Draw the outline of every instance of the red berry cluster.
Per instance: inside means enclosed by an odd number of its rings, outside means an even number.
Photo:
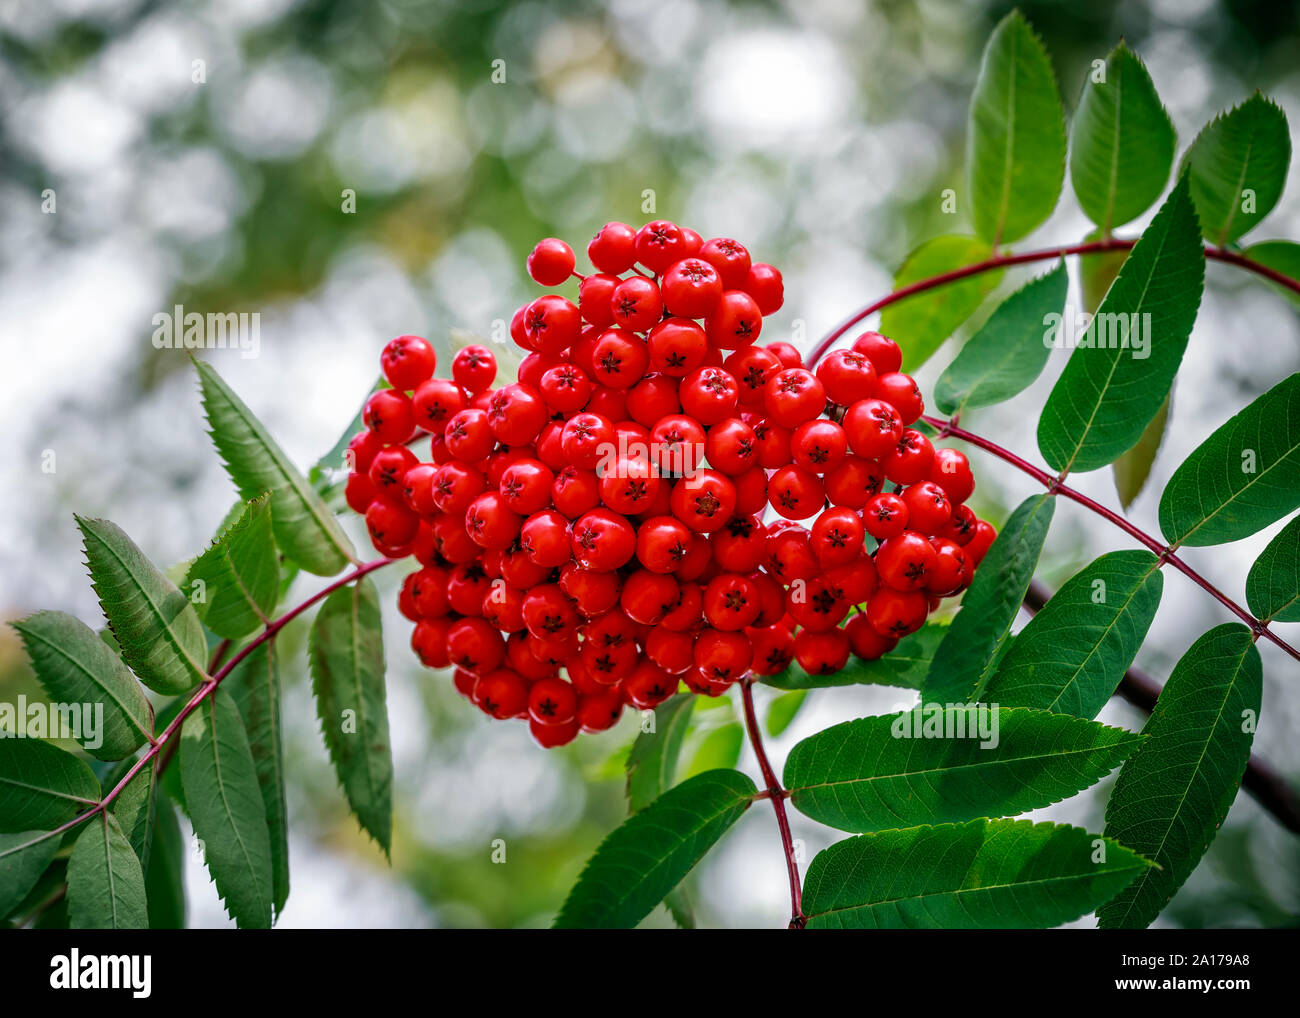
[[[717,696],[746,673],[775,674],[795,659],[810,673],[834,673],[854,654],[874,660],[920,626],[942,598],[964,590],[995,532],[964,505],[975,484],[966,457],[909,428],[923,413],[922,397],[892,340],[870,331],[810,371],[787,341],[757,345],[764,319],[783,305],[782,275],[731,239],[710,239],[665,220],[640,228],[608,222],[587,246],[594,274],[578,274],[572,249],[559,239],[541,240],[527,260],[530,277],[547,287],[578,278],[578,303],[547,293],[516,311],[509,331],[527,352],[515,381],[495,389],[496,358],[481,345],[457,353],[450,380],[434,378],[435,352],[421,337],[401,336],[386,345],[380,361],[391,388],[374,393],[364,411],[365,430],[352,441],[347,500],[366,520],[374,546],[389,557],[415,556],[422,566],[402,584],[400,610],[415,623],[412,648],[428,667],[454,666],[456,687],[494,718],[527,718],[536,741],[551,747],[615,724],[625,704],[651,709],[680,688]],[[431,442],[429,462],[419,460],[407,444],[425,432]]]

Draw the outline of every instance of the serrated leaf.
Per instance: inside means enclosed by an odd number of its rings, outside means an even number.
[[[744,739],[744,729],[738,723],[730,722],[707,733],[701,741],[687,771],[687,778],[712,770],[734,768],[738,763]]]
[[[1113,694],[1145,638],[1159,604],[1163,583],[1156,557],[1148,551],[1122,551],[1103,555],[1071,577],[1021,631],[1010,650],[1001,660],[983,692],[985,701],[1012,707],[1031,707],[1084,718],[1095,718]]]
[[[995,247],[1022,238],[1046,220],[1057,203],[1063,183],[1066,149],[1064,114],[1051,63],[1044,46],[1020,12],[1013,10],[997,25],[986,46],[970,107],[967,146],[972,216],[977,233]]]
[[[247,636],[267,623],[278,601],[280,592],[279,557],[273,538],[269,495],[264,495],[247,503],[240,514],[190,566],[184,585],[193,600],[196,595],[195,582],[202,582],[203,600],[194,602],[199,616],[210,630],[224,638],[237,639]]]
[[[888,306],[882,311],[881,329],[898,343],[903,353],[903,367],[913,372],[936,351],[998,285],[1004,273],[1001,268],[973,275],[950,284],[920,293]],[[988,259],[993,252],[986,242],[972,236],[944,235],[925,241],[909,255],[895,276],[895,289]]]
[[[143,929],[149,927],[143,873],[140,863],[112,812],[102,812],[89,820],[75,842],[68,864],[68,916],[73,929]]]
[[[47,742],[29,738],[2,738],[0,742],[0,833],[16,833],[31,830],[48,830],[56,828],[99,801],[101,792],[99,783],[91,769],[83,760]]]
[[[1176,665],[1142,733],[1149,738],[1121,769],[1107,806],[1105,833],[1152,860],[1160,867],[1142,874],[1097,914],[1102,928],[1144,928],[1156,917],[1187,878],[1209,846],[1235,798],[1249,755],[1261,704],[1263,668],[1249,629],[1234,622],[1217,627],[1198,639]]]
[[[806,701],[807,690],[797,690],[777,697],[770,703],[766,718],[766,728],[769,735],[775,738],[784,733],[796,717]]]
[[[1266,392],[1213,433],[1175,470],[1164,490],[1158,510],[1161,532],[1174,545],[1204,546],[1235,541],[1260,531],[1300,506],[1300,388],[1300,374],[1296,372]]]
[[[318,493],[295,468],[256,417],[209,364],[196,360],[205,411],[211,427],[213,441],[241,497],[248,501],[269,490],[273,529],[276,543],[285,556],[310,573],[329,576],[341,570],[353,556],[353,547]]]
[[[793,661],[783,672],[769,676],[756,676],[757,681],[780,689],[796,690],[866,684],[886,685],[915,690],[920,689],[931,664],[936,649],[949,630],[945,623],[929,622],[916,632],[900,640],[894,650],[876,660],[866,661],[853,656],[841,671],[825,675],[812,675]]]
[[[252,755],[239,712],[228,694],[218,687],[184,722],[181,733],[180,768],[186,803],[196,836],[203,842],[204,859],[229,912],[240,928],[270,928],[272,916],[272,869],[268,828]]]
[[[186,924],[187,909],[183,869],[184,843],[176,810],[169,803],[161,802],[157,813],[153,847],[145,873],[145,881],[150,929],[184,929]]]
[[[627,776],[626,793],[629,803],[629,811],[636,813],[656,799],[674,783],[679,756],[697,699],[693,693],[675,694],[654,709],[655,731],[641,731],[634,741],[627,759]]]
[[[974,705],[962,707],[929,707],[840,723],[799,742],[788,756],[783,779],[794,807],[816,821],[853,833],[1017,814],[1056,803],[1100,780],[1133,752],[1142,736],[1083,719],[1037,710]]]
[[[1131,252],[1045,403],[1038,427],[1038,443],[1045,460],[1056,471],[1089,471],[1108,464],[1136,444],[1168,393],[1183,356],[1198,309],[1204,281],[1204,254],[1186,180],[1183,176]]]
[[[0,834],[0,919],[7,917],[21,904],[53,860],[60,847],[61,838],[45,831],[32,831]]]
[[[1291,144],[1286,116],[1280,107],[1257,92],[1243,103],[1211,121],[1194,140],[1182,162],[1190,175],[1192,197],[1207,241],[1222,248],[1254,227],[1274,208],[1284,188],[1291,155]]]
[[[1246,584],[1246,599],[1251,611],[1262,621],[1300,622],[1300,515],[1290,521],[1270,542],[1251,567]]]
[[[1033,575],[1054,511],[1054,496],[1044,494],[1027,498],[1011,515],[986,554],[962,600],[962,605],[934,654],[921,689],[921,703],[963,703],[976,698],[994,668],[998,648],[1007,637]]]
[[[125,662],[147,686],[163,694],[178,694],[191,688],[204,679],[207,646],[201,621],[183,593],[165,577],[121,529],[109,521],[75,517],[84,539],[85,552],[93,585]]]
[[[1176,132],[1143,62],[1122,42],[1107,56],[1104,81],[1090,80],[1084,88],[1072,125],[1070,140],[1070,170],[1073,187],[1081,208],[1105,235],[1140,215],[1156,201],[1168,180],[1176,145]]]
[[[92,705],[102,708],[102,716],[95,718],[97,731],[93,735],[84,728],[88,719],[83,716],[82,738],[78,740],[85,750],[100,760],[118,760],[134,752],[152,733],[153,711],[140,685],[120,659],[92,630],[77,619],[62,612],[43,611],[11,624],[21,638],[37,677],[52,702],[73,705]]]
[[[272,641],[260,645],[241,661],[223,681],[223,686],[238,706],[247,734],[265,809],[270,839],[273,880],[273,903],[277,915],[283,910],[289,891],[288,829],[284,771],[280,684],[278,669]]]
[[[554,928],[633,928],[679,883],[751,804],[758,790],[745,774],[727,769],[702,773],[670,789],[648,806],[634,814],[605,839],[585,867],[555,921]]]
[[[1009,399],[1029,387],[1040,374],[1052,350],[1044,341],[1051,315],[1061,316],[1069,283],[1063,261],[1051,272],[1032,280],[1005,300],[963,347],[935,384],[935,404],[945,413],[951,415],[962,413],[967,409],[993,405]]]
[[[1262,242],[1252,245],[1244,251],[1245,257],[1294,279],[1300,279],[1300,244],[1284,240],[1276,240]],[[1284,293],[1293,303],[1300,303],[1300,295],[1293,290],[1287,288]]]
[[[322,733],[339,781],[361,826],[389,853],[391,832],[391,799],[393,770],[386,705],[384,652],[378,594],[369,577],[363,577],[360,581],[332,592],[323,604],[311,628],[309,640],[310,668]]]
[[[1151,865],[1124,846],[1072,826],[1017,820],[978,820],[958,825],[926,826],[862,835],[834,844],[814,858],[805,880],[803,902],[809,928],[1048,928],[1072,921],[1102,905]],[[1098,862],[1099,845],[1105,852]]]

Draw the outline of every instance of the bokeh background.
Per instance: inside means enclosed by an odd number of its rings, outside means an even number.
[[[50,606],[97,620],[71,512],[113,518],[161,564],[187,560],[212,536],[234,492],[209,447],[186,354],[152,347],[152,316],[179,303],[189,312],[261,312],[260,356],[215,350],[207,355],[304,468],[332,446],[374,381],[380,345],[403,331],[428,335],[446,356],[467,334],[491,339],[531,291],[522,263],[536,238],[560,235],[579,249],[605,219],[675,218],[707,235],[734,236],[785,272],[787,305],[763,330],[807,347],[845,314],[889,290],[893,270],[921,239],[967,228],[965,218],[941,213],[941,189],[962,189],[965,113],[985,38],[1010,5],[952,0],[492,2],[488,0],[1,0],[0,10],[0,414],[0,619]],[[633,722],[555,753],[536,750],[523,726],[489,722],[410,655],[392,572],[377,574],[386,598],[390,701],[397,780],[392,867],[348,818],[321,744],[303,668],[285,670],[293,890],[281,926],[523,926],[547,924],[590,851],[624,814],[621,773]],[[1300,19],[1294,4],[1276,0],[1022,3],[1051,52],[1069,111],[1091,65],[1124,36],[1146,61],[1185,146],[1213,114],[1262,88],[1300,119]],[[1182,457],[1239,407],[1300,365],[1300,318],[1280,292],[1215,263],[1177,391],[1172,430],[1132,518],[1153,531],[1159,489]],[[1300,843],[1242,795],[1208,856],[1160,921],[1172,925],[1278,925],[1300,916]],[[782,926],[789,902],[771,812],[756,808],[688,881],[699,924]],[[1263,642],[1267,692],[1255,749],[1300,779],[1300,677],[1294,664]],[[1161,679],[1191,642],[1225,614],[1175,572],[1139,663]],[[1114,530],[1061,503],[1039,575],[1056,584],[1101,551],[1126,546]],[[792,742],[834,721],[903,704],[896,689],[817,692],[771,750],[779,765]],[[1032,422],[1063,360],[1058,354],[1035,389],[972,420],[975,427],[1032,456]],[[682,761],[684,772],[733,755],[738,704],[722,701],[703,713]],[[1247,568],[1277,527],[1253,539],[1187,556],[1224,590],[1240,596]],[[1026,479],[975,453],[978,510],[998,520],[1032,489]],[[229,924],[195,852],[186,863],[193,925]],[[38,693],[12,632],[0,629],[0,697]],[[1300,174],[1294,162],[1283,202],[1252,239],[1300,236]],[[1078,240],[1088,230],[1067,189],[1057,213],[1024,247]],[[1094,791],[1042,815],[1100,828],[1103,799]],[[1108,472],[1078,478],[1083,490],[1114,504]],[[831,833],[794,819],[810,859]],[[1136,728],[1142,716],[1115,702],[1102,719]],[[301,663],[305,629],[295,626],[283,638]],[[918,375],[927,391],[952,346]],[[507,863],[491,863],[493,840],[504,839]]]

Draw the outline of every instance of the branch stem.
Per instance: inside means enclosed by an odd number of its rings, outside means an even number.
[[[754,707],[752,690],[754,679],[747,674],[740,683],[747,732],[766,787],[766,796],[772,803],[780,835],[790,885],[791,913],[789,929],[803,929],[807,921],[802,909],[801,882],[795,850],[785,804],[788,794],[782,787],[767,756]]]

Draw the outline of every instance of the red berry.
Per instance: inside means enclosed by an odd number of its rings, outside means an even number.
[[[496,439],[489,425],[487,411],[479,409],[467,409],[458,412],[447,421],[444,431],[444,436],[448,451],[456,458],[467,461],[477,461],[486,459],[495,445]]]
[[[415,538],[420,518],[406,505],[381,496],[375,499],[365,511],[366,524],[373,543],[390,547],[405,545]]]
[[[768,349],[751,345],[740,349],[729,355],[722,366],[737,380],[739,388],[739,402],[744,407],[758,409],[763,408],[767,381],[783,368],[781,361]]]
[[[448,419],[465,408],[464,394],[458,385],[450,380],[433,378],[423,383],[416,389],[412,399],[412,404],[417,427],[432,433],[442,433]]]
[[[414,453],[404,446],[393,446],[377,453],[372,460],[367,475],[379,493],[390,492],[395,494],[401,490],[407,471],[419,463]]]
[[[975,525],[974,535],[964,547],[973,564],[977,566],[981,561],[996,538],[997,534],[996,530],[986,521],[980,520]]]
[[[709,582],[703,593],[703,611],[705,620],[716,630],[727,631],[738,631],[755,623],[761,611],[759,588],[748,576],[731,573],[723,573]]]
[[[768,343],[766,348],[778,357],[784,367],[803,367],[802,357],[797,348],[784,340]]]
[[[545,678],[534,683],[529,692],[527,706],[530,719],[538,725],[545,726],[565,725],[574,720],[577,710],[577,693],[570,683],[558,678]]]
[[[706,445],[706,435],[703,427],[694,418],[678,414],[673,414],[660,419],[651,429],[649,435],[651,458],[663,475],[680,475],[693,473],[703,459]]]
[[[847,662],[851,649],[849,638],[842,630],[834,629],[822,632],[802,631],[794,639],[794,655],[800,666],[808,673],[814,675],[823,675],[832,674],[843,668]]]
[[[823,482],[816,475],[797,466],[789,465],[778,470],[769,478],[767,488],[772,507],[783,517],[793,520],[806,519],[816,514],[823,506],[825,498]]]
[[[777,424],[792,429],[819,416],[825,408],[826,398],[823,386],[811,372],[803,368],[786,368],[768,380],[765,392],[765,407],[768,418]]]
[[[669,221],[658,220],[647,224],[636,233],[634,243],[636,260],[656,275],[661,275],[674,263],[688,256],[688,241],[681,228]]]
[[[439,511],[433,499],[433,481],[440,467],[433,464],[421,463],[409,469],[403,478],[403,500],[410,509],[418,514],[427,516]]]
[[[642,661],[623,683],[623,692],[628,701],[634,706],[642,710],[652,709],[673,695],[678,686],[678,680],[650,661]]]
[[[941,487],[954,505],[959,505],[967,500],[973,492],[975,484],[968,458],[958,450],[947,448],[935,449],[929,479]]]
[[[460,667],[479,675],[496,668],[504,660],[505,646],[500,632],[484,619],[475,617],[455,620],[446,631],[446,646],[450,661]]]
[[[661,287],[663,303],[669,314],[689,319],[705,318],[713,313],[722,297],[724,289],[722,279],[717,270],[707,261],[700,258],[687,258],[672,265],[664,276]]]
[[[880,457],[880,465],[887,479],[900,484],[909,484],[923,480],[929,476],[933,463],[933,447],[928,438],[913,429],[904,429],[894,449]]]
[[[916,591],[901,591],[888,587],[881,587],[869,600],[866,610],[866,616],[870,624],[879,636],[896,640],[918,630],[923,624],[928,614],[929,604],[926,594]]]
[[[515,383],[504,387],[493,394],[488,409],[488,423],[493,433],[499,441],[508,446],[522,446],[534,441],[547,419],[546,407],[539,393],[531,387],[521,383]]]
[[[576,305],[560,295],[548,294],[538,298],[527,306],[523,321],[524,333],[531,348],[542,353],[558,355],[575,343],[578,339],[581,331],[581,316]]]
[[[431,668],[447,668],[451,662],[449,647],[449,631],[453,623],[446,618],[422,619],[414,627],[411,638],[411,645],[422,664]]]
[[[866,356],[871,360],[878,375],[900,371],[902,362],[902,351],[894,341],[877,332],[867,332],[860,335],[853,344],[853,350]]]
[[[572,529],[571,547],[574,558],[584,568],[599,571],[611,571],[625,564],[634,556],[636,548],[636,532],[624,517],[605,509],[594,509],[577,520]]]
[[[671,504],[673,514],[696,533],[709,533],[724,526],[735,512],[736,494],[734,484],[722,473],[708,469],[701,469],[677,482],[672,491]]]
[[[601,499],[608,508],[624,515],[634,515],[647,511],[653,504],[662,481],[646,459],[620,457],[607,466],[600,478]]]
[[[651,626],[658,624],[679,603],[681,595],[680,589],[675,579],[669,575],[645,570],[636,570],[624,580],[619,603],[624,613],[635,622]]]
[[[521,516],[511,510],[501,492],[489,491],[477,496],[470,504],[465,514],[465,527],[472,540],[482,548],[507,548],[519,533],[522,522]]]
[[[462,348],[455,356],[452,363],[452,374],[456,384],[469,393],[477,394],[486,390],[491,386],[496,377],[497,365],[495,355],[487,348],[480,345],[473,345]]]
[[[618,275],[632,267],[637,257],[635,245],[637,231],[629,225],[619,222],[611,222],[604,225],[595,235],[588,245],[587,251],[590,261],[600,272]]]
[[[742,633],[705,630],[694,643],[693,658],[696,666],[710,680],[730,682],[740,678],[748,670],[753,658],[753,649],[749,641]]]
[[[863,508],[862,515],[866,531],[879,542],[901,535],[909,523],[909,515],[907,507],[900,497],[891,493],[880,493],[870,498]]]
[[[349,473],[345,488],[345,500],[350,508],[360,514],[364,514],[373,500],[378,496],[378,490],[367,474],[361,473]]]
[[[591,469],[580,469],[571,465],[557,472],[552,489],[552,500],[556,509],[569,519],[575,519],[599,505],[599,479]]]
[[[720,422],[709,429],[706,444],[706,456],[712,466],[728,475],[739,475],[757,465],[757,438],[752,428],[739,418],[733,417]]]
[[[580,697],[576,718],[582,730],[589,733],[607,730],[615,725],[621,716],[623,707],[622,697],[615,689],[599,693],[586,693]]]
[[[776,268],[765,263],[756,263],[751,266],[741,287],[755,299],[763,315],[771,315],[781,308],[784,302],[784,293],[782,275]]]
[[[640,563],[651,572],[665,574],[674,572],[682,563],[694,540],[694,536],[684,523],[672,516],[655,516],[642,522],[637,532],[636,556]]]
[[[922,481],[910,485],[901,493],[901,497],[908,509],[909,527],[926,535],[936,535],[948,524],[952,517],[952,508],[946,493],[939,485],[929,481]]]
[[[545,465],[536,460],[523,459],[512,463],[502,474],[498,487],[509,509],[521,515],[528,515],[551,505],[551,493],[554,475]]]
[[[723,286],[729,290],[741,289],[747,280],[751,266],[751,258],[746,248],[736,241],[728,238],[715,238],[704,243],[699,252],[700,259],[711,264],[717,271]]]
[[[854,561],[862,553],[865,533],[861,517],[849,508],[831,508],[822,513],[813,524],[811,535],[811,547],[819,562],[824,568],[829,569]]]
[[[791,447],[792,431],[767,420],[761,420],[753,425],[758,444],[758,464],[766,469],[775,469],[790,462],[792,458]]]
[[[739,389],[734,377],[720,367],[701,367],[687,377],[680,386],[679,395],[684,412],[702,424],[713,425],[734,415],[738,404]]]
[[[746,634],[750,640],[753,648],[751,668],[753,672],[762,675],[774,675],[784,671],[794,656],[794,637],[789,629],[781,624],[747,629]]]
[[[480,708],[493,717],[503,720],[517,716],[527,709],[529,698],[529,686],[521,675],[507,668],[498,668],[480,677],[474,691],[474,698]]]
[[[664,417],[678,413],[681,409],[678,394],[678,382],[665,374],[652,374],[645,377],[627,392],[627,412],[634,421],[645,428],[651,428]],[[648,441],[648,432],[645,437]]]
[[[849,406],[859,400],[875,396],[877,377],[873,363],[864,355],[852,350],[835,350],[818,365],[816,374],[825,387],[828,400],[843,406]]]
[[[908,591],[921,589],[926,585],[929,575],[936,563],[935,550],[923,535],[913,530],[908,530],[895,537],[888,538],[881,543],[875,554],[875,565],[881,582],[894,589]]]
[[[363,474],[367,473],[374,458],[384,447],[384,443],[371,430],[362,430],[351,439],[344,453],[344,466],[349,470],[355,473]]]
[[[659,288],[653,281],[640,276],[632,276],[617,285],[610,296],[610,310],[616,326],[635,332],[644,332],[663,318],[664,302]]]
[[[762,329],[762,314],[756,301],[748,293],[738,289],[728,289],[723,294],[713,312],[705,321],[706,335],[715,346],[725,350],[734,350],[750,345],[756,341]]]
[[[927,576],[925,587],[927,593],[940,596],[948,596],[956,593],[962,589],[970,582],[974,566],[964,548],[953,541],[943,538],[933,538],[932,542],[936,555],[935,563]]]
[[[708,342],[704,329],[694,322],[683,318],[669,318],[658,323],[649,332],[647,343],[649,362],[652,368],[674,378],[683,378],[702,365],[708,350]]]
[[[837,468],[844,459],[847,452],[847,440],[841,425],[829,420],[815,419],[798,426],[793,432],[791,440],[791,451],[795,464],[810,472],[823,475]]]
[[[871,624],[865,614],[857,613],[845,625],[844,630],[849,639],[852,651],[858,657],[864,660],[876,660],[894,648],[898,639],[880,635]]]
[[[381,365],[384,376],[393,388],[400,391],[411,391],[433,375],[436,365],[436,354],[431,344],[423,338],[415,335],[402,335],[390,341],[381,353]]]
[[[883,474],[876,463],[851,454],[846,456],[842,463],[825,475],[826,498],[834,505],[861,510],[873,496],[879,493],[884,479]]]
[[[531,278],[541,286],[558,286],[568,279],[575,267],[575,256],[570,246],[563,241],[555,238],[547,238],[538,242],[527,259],[527,270]]]
[[[924,411],[924,404],[919,387],[911,376],[900,372],[881,374],[876,381],[876,396],[893,405],[898,411],[904,426],[918,420]]]
[[[845,413],[842,422],[850,447],[856,455],[869,460],[877,460],[895,449],[902,435],[902,425],[897,410],[889,404],[873,397],[854,402]]]
[[[593,363],[594,379],[599,385],[614,389],[626,390],[638,382],[644,375],[650,359],[646,343],[634,333],[623,328],[610,328],[600,334],[593,351]]]

